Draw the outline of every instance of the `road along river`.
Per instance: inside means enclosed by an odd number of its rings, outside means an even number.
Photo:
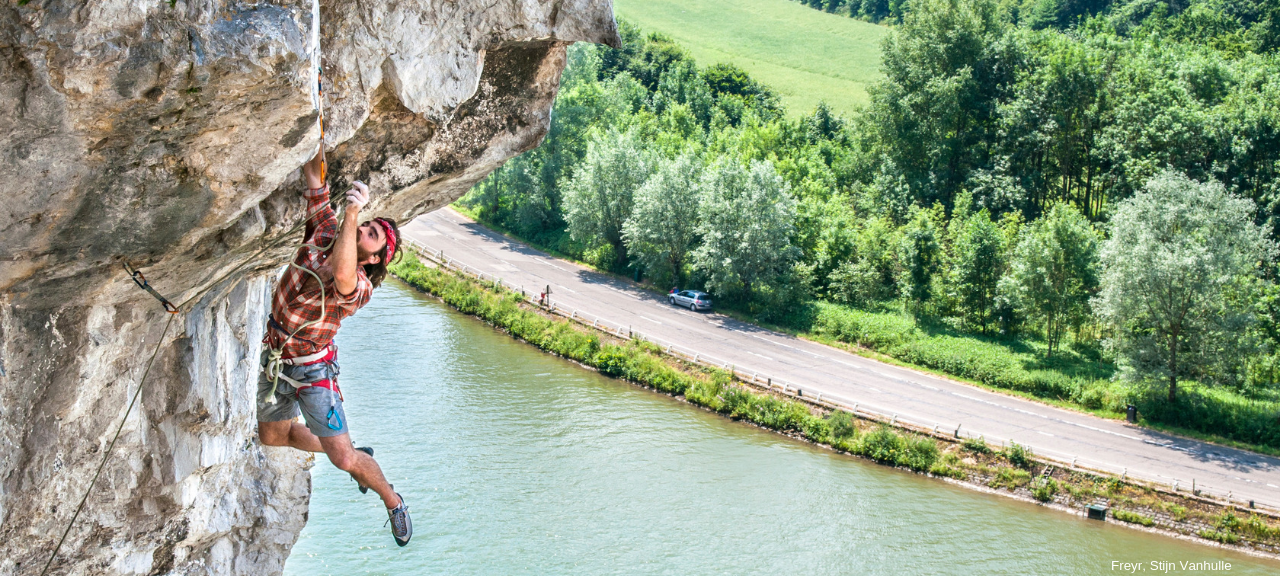
[[[1015,441],[1064,462],[1074,461],[1115,474],[1122,473],[1186,490],[1193,484],[1218,498],[1229,496],[1237,503],[1252,500],[1280,510],[1280,459],[1174,436],[994,392],[928,374],[880,363],[857,355],[746,324],[718,314],[696,313],[670,306],[664,298],[630,284],[547,255],[480,226],[449,208],[417,218],[403,227],[404,236],[430,249],[442,251],[452,260],[536,293],[550,284],[555,305],[608,320],[611,325],[629,326],[660,343],[673,343],[719,359],[742,370],[753,370],[803,385],[806,392],[816,392],[931,427],[949,431],[959,427],[973,435],[983,435],[995,442]]]
[[[841,455],[706,412],[666,396],[602,376],[520,342],[389,278],[368,306],[346,321],[338,336],[347,413],[357,444],[374,446],[387,475],[411,505],[416,533],[408,548],[394,546],[377,496],[360,494],[348,477],[322,460],[316,463],[309,521],[284,570],[287,576],[463,574],[1090,574],[1113,573],[1111,562],[1231,562],[1231,574],[1276,574],[1280,563],[1072,516],[1027,503],[981,493]]]

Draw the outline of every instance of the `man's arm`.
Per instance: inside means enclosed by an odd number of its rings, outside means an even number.
[[[308,162],[302,168],[303,175],[309,189],[315,189],[322,188],[324,184],[321,172],[323,164],[325,160],[324,156],[323,145],[321,145],[316,155]]]
[[[357,243],[357,233],[359,225],[359,212],[368,201],[368,187],[359,181],[353,183],[353,188],[347,192],[347,203],[339,231],[329,261],[333,271],[335,286],[340,295],[348,296],[356,289],[358,280],[357,267],[358,260]]]

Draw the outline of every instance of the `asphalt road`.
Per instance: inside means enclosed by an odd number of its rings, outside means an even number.
[[[827,346],[770,331],[714,313],[692,312],[669,305],[665,298],[634,285],[552,257],[489,230],[447,208],[420,217],[402,228],[406,237],[479,270],[537,294],[550,284],[555,305],[582,311],[715,358],[730,362],[740,370],[756,371],[802,385],[806,393],[817,392],[920,423],[985,435],[992,444],[1008,439],[1061,459],[1079,458],[1080,464],[1167,482],[1179,481],[1179,489],[1188,489],[1194,479],[1198,487],[1222,496],[1230,492],[1235,500],[1253,500],[1280,509],[1280,459],[1175,436],[1046,405],[924,373],[885,364]]]

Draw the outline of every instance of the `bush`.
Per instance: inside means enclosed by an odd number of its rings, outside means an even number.
[[[979,454],[987,454],[992,452],[992,451],[985,442],[984,436],[983,437],[965,439],[961,444],[964,449]]]
[[[1028,447],[1011,442],[1010,446],[1003,452],[1003,456],[1012,464],[1018,468],[1027,469],[1033,464],[1032,455],[1032,450]]]
[[[1239,541],[1239,537],[1232,533],[1206,529],[1198,531],[1198,535],[1203,538],[1216,541],[1225,544],[1237,544]]]
[[[855,418],[851,413],[840,410],[835,410],[827,418],[830,428],[831,434],[833,441],[846,441],[855,440],[859,432],[855,422]]]
[[[1138,513],[1126,510],[1115,510],[1111,513],[1116,519],[1124,522],[1142,525],[1148,527],[1152,526],[1155,521],[1151,518]]]
[[[1280,525],[1271,525],[1259,516],[1255,514],[1250,514],[1252,515],[1237,528],[1240,533],[1252,535],[1255,538],[1264,540],[1280,538]]]
[[[937,460],[939,451],[934,440],[926,438],[918,438],[905,441],[905,450],[898,463],[906,466],[916,471],[928,471]]]
[[[878,462],[897,465],[906,448],[904,439],[892,430],[885,426],[881,426],[868,433],[861,436],[857,443],[855,452]]]
[[[1031,489],[1032,494],[1035,499],[1042,502],[1047,502],[1051,501],[1057,492],[1059,487],[1057,481],[1051,478],[1044,478],[1035,483]]]

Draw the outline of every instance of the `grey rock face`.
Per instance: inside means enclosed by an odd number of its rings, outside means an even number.
[[[288,258],[302,210],[298,170],[320,143],[315,110],[316,71],[321,69],[330,183],[338,191],[357,179],[371,184],[374,199],[365,212],[404,220],[449,203],[505,160],[536,145],[545,133],[568,42],[618,43],[609,0],[522,0],[497,4],[472,0],[319,1],[295,0],[263,2],[135,0],[35,1],[0,8],[0,179],[7,187],[0,220],[0,575],[39,573],[87,486],[157,343],[161,349],[140,397],[51,574],[277,574],[306,519],[310,459],[287,449],[262,448],[255,442],[254,379],[274,271]],[[183,308],[162,340],[167,313],[127,279],[121,264],[142,268],[151,283]]]

